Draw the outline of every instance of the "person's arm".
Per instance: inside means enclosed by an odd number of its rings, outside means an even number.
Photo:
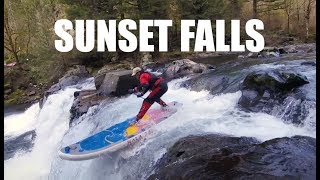
[[[151,77],[148,73],[143,73],[140,77],[140,84],[137,89],[138,89],[138,91],[142,93],[143,94],[144,94],[148,91],[150,87],[149,86],[149,81]]]

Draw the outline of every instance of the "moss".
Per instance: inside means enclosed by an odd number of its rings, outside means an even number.
[[[114,67],[116,69],[130,69],[130,65],[126,64],[119,64]]]
[[[24,98],[25,91],[20,89],[18,89],[16,90],[9,95],[8,94],[8,98],[4,101],[5,106],[6,105],[20,104],[25,102],[25,96]]]
[[[94,76],[97,74],[100,69],[101,68],[91,68],[91,70],[88,70],[91,75]]]
[[[6,90],[11,88],[11,83],[8,82],[4,84],[4,89]]]

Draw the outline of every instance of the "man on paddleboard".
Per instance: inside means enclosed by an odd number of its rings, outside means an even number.
[[[167,105],[165,102],[160,99],[163,94],[167,93],[168,87],[166,82],[162,77],[158,77],[153,74],[152,73],[143,71],[140,67],[137,67],[133,69],[132,76],[134,76],[139,80],[140,84],[139,86],[134,88],[134,89],[129,90],[130,93],[135,93],[138,97],[142,97],[147,91],[151,90],[151,93],[147,96],[149,97],[145,98],[139,112],[136,117],[136,119],[134,123],[138,122],[145,114],[154,102],[155,102],[159,103],[162,107],[166,107]]]

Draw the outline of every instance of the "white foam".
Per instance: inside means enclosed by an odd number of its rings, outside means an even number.
[[[37,117],[38,115],[40,110],[39,105],[38,103],[35,103],[26,110],[25,112],[17,114],[12,114],[4,117],[4,136],[17,136],[23,134],[23,133],[34,129],[37,122]]]
[[[60,147],[60,142],[69,127],[70,110],[73,100],[73,93],[79,89],[88,88],[92,88],[92,81],[83,83],[83,85],[67,88],[49,96],[38,114],[33,112],[39,111],[35,105],[31,107],[24,113],[16,115],[12,115],[11,119],[6,119],[7,127],[11,131],[7,130],[7,133],[15,132],[14,133],[26,131],[28,129],[35,129],[36,133],[36,137],[32,151],[22,154],[17,152],[14,157],[9,159],[4,162],[4,179],[16,180],[21,179],[28,179],[32,180],[47,179],[48,177],[53,159],[57,158],[57,152]],[[18,124],[29,118],[30,122],[22,126]],[[91,85],[86,84],[91,82]],[[20,127],[14,129],[13,127]],[[88,79],[92,80],[92,78]]]
[[[315,129],[311,128],[315,123],[315,111],[311,111],[307,119],[305,126],[296,126],[292,124],[286,124],[282,120],[270,115],[263,113],[246,113],[237,109],[237,103],[241,95],[240,91],[233,93],[223,94],[215,96],[210,95],[208,91],[195,92],[184,88],[179,88],[179,83],[188,78],[182,78],[170,82],[168,91],[162,98],[165,102],[176,101],[183,103],[183,106],[173,115],[155,127],[154,128],[155,132],[142,146],[133,146],[131,150],[127,148],[124,152],[125,158],[115,154],[109,155],[87,161],[75,162],[62,160],[56,155],[60,147],[76,142],[80,140],[137,114],[143,101],[144,100],[133,95],[121,98],[109,104],[102,104],[92,108],[89,114],[82,117],[80,122],[70,129],[68,129],[69,117],[69,111],[73,98],[73,92],[78,89],[70,88],[49,97],[43,108],[38,115],[38,120],[34,120],[37,136],[33,150],[29,153],[19,155],[9,160],[5,161],[5,179],[83,179],[131,179],[147,177],[152,170],[155,163],[167,149],[178,139],[192,134],[213,133],[219,133],[228,134],[234,136],[246,136],[255,137],[261,141],[283,136],[304,135],[315,137]],[[158,104],[154,104],[152,108],[160,107]]]
[[[89,165],[88,162],[78,162],[78,165],[84,164],[90,167],[87,169],[75,172],[63,171],[62,169],[70,168],[73,164],[69,161],[59,161],[59,166],[52,168],[61,170],[64,172],[60,174],[53,173],[49,174],[56,179],[66,178],[69,179],[85,179],[89,173],[91,179],[97,179],[104,175],[109,178],[114,177],[130,178],[139,177],[141,173],[143,177],[147,177],[156,162],[170,145],[180,138],[193,134],[212,133],[217,133],[228,134],[234,136],[245,136],[254,137],[262,141],[278,137],[298,135],[307,135],[315,138],[315,132],[305,127],[300,127],[290,124],[286,124],[282,120],[270,115],[263,113],[247,113],[240,111],[236,108],[238,100],[241,95],[240,91],[233,93],[223,94],[216,96],[210,95],[208,91],[203,91],[197,92],[188,90],[184,88],[179,88],[178,84],[187,78],[170,81],[168,92],[164,95],[162,99],[167,102],[175,100],[184,104],[174,115],[157,125],[154,129],[155,133],[140,146],[133,146],[128,149],[124,149],[120,154],[124,160],[120,160],[106,161],[107,156],[91,160]],[[101,106],[99,111],[68,132],[63,141],[74,142],[81,139],[130,117],[134,116],[138,112],[143,100],[133,95],[131,95],[104,106]],[[92,168],[99,165],[109,167],[109,169]],[[154,104],[152,109],[160,105]],[[310,121],[315,121],[311,115]]]

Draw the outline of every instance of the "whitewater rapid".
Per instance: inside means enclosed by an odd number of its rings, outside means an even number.
[[[60,144],[60,142],[69,127],[69,119],[70,113],[69,111],[73,101],[73,93],[78,90],[85,89],[93,89],[93,78],[91,78],[81,84],[82,85],[73,86],[60,91],[56,94],[50,95],[47,99],[41,110],[38,103],[34,104],[23,113],[15,114],[4,117],[4,133],[5,139],[13,136],[17,136],[23,133],[34,129],[36,133],[36,138],[31,152],[17,152],[14,157],[4,161],[4,176],[6,180],[23,179],[47,179],[48,175],[50,171],[51,163],[56,156],[56,149]]]
[[[311,109],[304,125],[299,126],[288,123],[274,116],[263,113],[248,113],[241,111],[236,108],[241,92],[230,93],[213,96],[207,91],[196,92],[180,87],[179,84],[188,78],[180,78],[168,83],[169,88],[167,93],[162,97],[165,102],[176,101],[183,103],[182,108],[172,116],[153,128],[149,136],[134,146],[115,153],[91,160],[75,162],[62,160],[57,156],[58,150],[62,147],[80,140],[135,115],[138,111],[142,103],[142,99],[132,95],[121,98],[111,103],[104,103],[90,108],[88,113],[76,120],[78,124],[68,129],[70,112],[69,111],[73,101],[73,92],[82,89],[89,89],[95,86],[92,80],[85,83],[78,87],[69,87],[49,97],[40,111],[37,104],[32,106],[22,114],[17,114],[5,117],[5,136],[14,136],[35,128],[37,134],[32,151],[16,153],[14,157],[5,161],[4,175],[5,179],[12,180],[25,178],[30,179],[84,179],[145,179],[150,175],[156,162],[176,140],[191,134],[218,133],[236,136],[245,136],[254,137],[261,141],[284,136],[302,135],[316,137],[315,124],[316,113],[315,109]],[[315,80],[315,70],[302,72],[311,81]],[[252,68],[279,68],[284,67],[279,65],[260,65]],[[310,91],[310,96],[315,99],[315,81],[308,86],[314,89]],[[27,120],[23,124],[19,124],[23,119]],[[160,106],[155,103],[152,107]]]

